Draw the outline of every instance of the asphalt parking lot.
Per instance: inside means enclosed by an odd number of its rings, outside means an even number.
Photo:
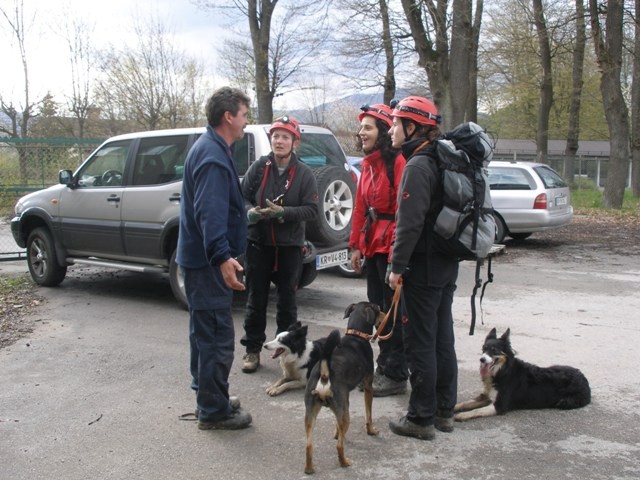
[[[166,278],[73,267],[60,288],[37,290],[46,300],[33,316],[36,326],[32,334],[0,351],[0,477],[12,480],[59,479],[211,479],[261,479],[304,478],[303,391],[288,392],[279,397],[268,397],[263,391],[280,375],[278,364],[263,354],[263,367],[252,376],[240,372],[240,344],[230,379],[231,393],[238,394],[255,421],[250,429],[234,432],[198,431],[194,422],[179,421],[179,415],[194,409],[194,395],[189,391],[187,313],[176,307]],[[395,436],[388,431],[388,421],[403,414],[408,396],[373,399],[374,422],[381,432],[377,438],[365,435],[362,392],[351,394],[351,424],[345,448],[354,465],[343,470],[338,464],[333,437],[334,420],[329,411],[320,413],[314,436],[316,477],[324,479],[404,478],[467,479],[635,479],[640,477],[640,379],[638,375],[640,257],[589,252],[563,254],[509,248],[494,264],[495,282],[488,287],[475,336],[468,335],[473,265],[463,265],[454,309],[460,370],[459,400],[475,396],[480,388],[477,370],[481,344],[488,330],[511,328],[513,345],[522,359],[541,365],[566,364],[581,368],[591,383],[593,403],[575,411],[523,411],[457,425],[452,434],[439,433],[433,443]],[[313,285],[299,292],[299,315],[314,338],[342,325],[342,312],[349,303],[365,299],[365,282],[324,271]],[[243,302],[240,296],[233,305],[237,340],[242,332]],[[0,265],[2,275],[14,272],[8,265]],[[274,329],[272,315],[268,336]]]

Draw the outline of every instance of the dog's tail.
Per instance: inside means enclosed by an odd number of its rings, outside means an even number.
[[[320,376],[315,388],[312,392],[312,394],[317,396],[321,401],[325,402],[328,398],[332,396],[329,363],[334,350],[340,344],[341,338],[339,330],[333,330],[328,337],[323,347],[322,356],[320,362]]]

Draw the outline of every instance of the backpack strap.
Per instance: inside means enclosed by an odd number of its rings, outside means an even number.
[[[482,313],[482,302],[487,285],[493,282],[494,277],[491,269],[492,263],[492,256],[490,255],[486,258],[487,262],[487,279],[483,284],[480,272],[483,261],[479,259],[476,261],[475,282],[471,298],[471,322],[469,334],[471,337],[474,333],[477,315],[476,314],[475,298],[478,290],[482,286],[479,304]],[[481,318],[482,323],[484,323]]]
[[[480,277],[480,273],[482,262],[480,259],[476,260],[475,278],[475,282],[470,301],[471,301],[471,322],[469,334],[471,336],[474,334],[476,321],[476,309],[475,300],[476,294],[478,290],[482,285],[482,280]]]

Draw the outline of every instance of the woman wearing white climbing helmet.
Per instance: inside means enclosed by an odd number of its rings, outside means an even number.
[[[438,127],[441,119],[434,104],[426,98],[411,96],[396,103],[392,112],[393,124],[391,131],[393,146],[401,149],[407,161],[399,189],[396,234],[391,259],[390,287],[394,289],[402,285],[407,318],[403,325],[405,348],[410,376],[411,392],[406,416],[389,423],[391,431],[397,434],[428,440],[435,439],[435,429],[450,433],[453,429],[453,411],[457,396],[457,363],[453,328],[452,305],[458,272],[458,260],[443,255],[436,251],[433,244],[433,225],[442,206],[442,187],[434,142],[442,135]]]
[[[369,302],[377,304],[384,312],[389,310],[393,293],[385,281],[392,241],[395,230],[395,214],[397,207],[397,195],[401,177],[406,161],[397,148],[393,148],[389,130],[392,125],[391,108],[383,103],[372,105],[363,105],[359,116],[360,126],[357,137],[358,143],[365,155],[362,161],[362,171],[357,190],[349,245],[352,253],[351,262],[355,272],[360,272],[363,258],[366,267],[367,295]],[[406,393],[408,373],[402,339],[401,319],[388,322],[381,336],[388,335],[393,325],[393,333],[389,339],[379,341],[380,350],[373,385],[373,395],[379,397]]]

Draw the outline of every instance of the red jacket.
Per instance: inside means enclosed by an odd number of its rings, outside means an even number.
[[[379,150],[364,157],[362,164],[362,173],[358,184],[355,207],[352,222],[352,229],[349,242],[350,249],[359,249],[366,258],[378,253],[389,254],[393,235],[395,230],[395,215],[397,207],[397,199],[398,189],[406,161],[400,152],[395,159],[393,185],[390,185],[384,161]],[[370,207],[374,208],[378,218],[376,221],[366,215]]]

